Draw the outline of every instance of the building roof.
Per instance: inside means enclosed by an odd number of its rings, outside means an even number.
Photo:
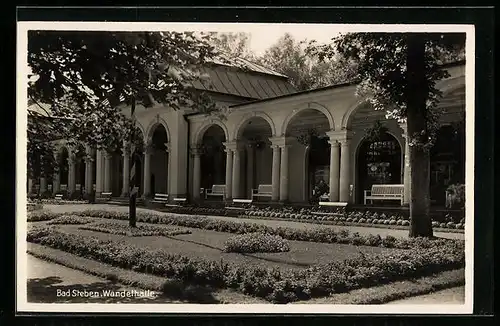
[[[231,67],[223,65],[211,65],[213,66],[201,68],[202,72],[209,75],[209,79],[205,81],[199,81],[193,82],[193,86],[198,89],[226,94],[242,97],[251,100],[258,100],[272,98],[294,93],[297,91],[286,79],[279,76],[262,73],[255,73],[251,71],[240,69],[235,69]]]

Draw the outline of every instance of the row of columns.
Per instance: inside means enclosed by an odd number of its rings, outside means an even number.
[[[350,153],[349,142],[350,140],[346,131],[338,132],[333,132],[328,133],[330,137],[330,143],[332,147],[331,153],[330,176],[330,201],[340,202],[349,202],[351,197],[350,180]],[[270,139],[272,146],[273,155],[272,160],[272,201],[276,201],[287,202],[289,194],[289,149],[295,141],[292,137],[274,137]],[[245,194],[241,194],[241,161],[244,148],[242,141],[224,142],[226,154],[226,199],[240,198]],[[192,150],[194,162],[193,189],[193,195],[196,200],[200,197],[201,174],[201,151],[196,145]],[[248,181],[252,185],[253,176],[253,163],[254,157],[251,143],[249,143],[250,150],[247,151],[247,157],[248,163],[246,172]]]
[[[87,147],[86,152],[86,156],[84,160],[85,164],[85,180],[84,184],[86,190],[93,189],[95,180],[95,191],[97,194],[112,192],[112,154],[101,150],[96,150],[96,180],[93,179],[93,166],[94,160],[92,156],[92,149]],[[129,147],[125,142],[122,153],[123,165],[123,185],[121,193],[122,196],[128,196],[130,187],[130,167],[131,155]],[[70,194],[76,191],[76,162],[74,154],[70,152],[68,159],[68,182],[67,189]],[[144,151],[144,178],[143,182],[144,190],[143,195],[148,197],[150,190],[150,165],[152,152],[149,146],[148,150]],[[53,176],[53,187],[52,189],[54,194],[60,191],[60,176],[58,167],[57,166]],[[40,193],[47,192],[47,182],[45,177],[40,177]],[[31,178],[28,182],[28,188],[32,190],[33,181]],[[168,155],[168,166],[170,166],[172,156]],[[170,180],[170,172],[167,175]]]

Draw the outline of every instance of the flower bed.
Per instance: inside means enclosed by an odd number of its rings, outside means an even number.
[[[43,205],[40,203],[28,202],[27,207],[27,211],[29,212],[41,210],[43,209]]]
[[[36,210],[38,211],[34,211],[28,212],[27,217],[27,221],[30,222],[47,221],[53,219],[57,217],[61,217],[69,214],[64,213],[55,213],[50,211],[44,210]],[[73,213],[72,213],[72,215],[77,215]]]
[[[330,224],[339,225],[373,226],[377,227],[398,228],[402,228],[406,229],[411,225],[408,217],[402,214],[395,214],[391,215],[387,214],[368,211],[362,212],[359,211],[346,213],[343,208],[333,209],[326,209],[326,208],[311,210],[306,209],[296,210],[279,210],[266,208],[262,209],[247,210],[239,217],[246,218],[283,219],[290,220],[312,222],[322,222]],[[433,228],[439,228],[443,231],[451,230],[460,232],[464,229],[465,219],[462,218],[458,223],[453,222],[453,218],[449,214],[443,222],[433,221],[432,224]]]
[[[246,233],[248,234],[237,235],[230,238],[225,242],[223,250],[225,252],[249,253],[266,252],[271,253],[282,252],[286,252],[290,250],[289,243],[280,236],[261,233]]]
[[[93,222],[93,219],[88,217],[81,216],[75,215],[63,215],[49,220],[47,224],[52,225],[59,224],[66,225],[70,225],[85,224]]]
[[[80,227],[81,229],[94,231],[98,232],[114,234],[120,235],[135,236],[133,237],[142,236],[173,236],[183,234],[190,234],[191,230],[179,228],[174,228],[160,227],[152,225],[138,225],[134,228],[133,228],[126,224],[121,223],[107,222],[100,222],[87,225]]]
[[[178,255],[174,255],[162,250],[155,250],[131,246],[123,242],[103,241],[96,238],[64,233],[54,229],[37,227],[30,230],[27,235],[27,241],[40,244],[113,265],[119,267],[180,280],[187,283],[212,286],[220,288],[231,288],[278,303],[283,303],[340,293],[363,287],[369,287],[393,281],[431,275],[440,271],[462,268],[465,263],[463,242],[453,240],[446,247],[436,247],[425,250],[402,250],[395,253],[374,255],[362,255],[348,260],[317,265],[304,270],[276,269],[233,264],[190,258]]]
[[[43,204],[56,205],[76,204],[87,204],[90,202],[87,200],[75,200],[63,199],[59,200],[51,198],[47,199],[30,199],[30,202]]]
[[[287,240],[292,240],[327,243],[335,243],[374,246],[378,246],[390,248],[407,249],[417,246],[421,248],[427,248],[442,247],[452,240],[446,239],[404,238],[396,238],[390,235],[383,237],[376,235],[362,236],[356,232],[352,233],[346,230],[337,231],[331,228],[301,229],[277,227],[276,228],[253,223],[245,223],[219,220],[201,216],[181,216],[143,212],[137,212],[137,220],[140,222],[155,223],[210,230],[240,234],[258,232],[278,235]],[[111,219],[128,220],[128,213],[122,212],[91,210],[71,213],[77,215]]]

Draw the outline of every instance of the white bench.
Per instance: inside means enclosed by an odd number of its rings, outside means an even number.
[[[110,200],[112,196],[112,192],[103,192],[100,194],[100,198],[104,198],[105,199]]]
[[[336,207],[345,207],[347,206],[347,202],[326,202],[320,201],[319,204],[319,206]]]
[[[56,194],[55,196],[55,200],[62,200],[63,198],[63,194]]]
[[[208,199],[208,197],[221,197],[223,201],[224,199],[225,201],[226,187],[225,185],[213,185],[211,189],[207,189],[205,193],[205,198]]]
[[[265,197],[270,198],[272,198],[272,185],[266,184],[264,185],[259,185],[257,189],[253,189],[252,196],[252,200],[255,200],[255,198]]]
[[[165,204],[169,202],[169,195],[167,194],[159,193],[155,193],[153,200],[150,202],[154,203],[158,203]]]
[[[368,200],[372,201],[375,200],[396,200],[400,201],[401,205],[403,205],[404,185],[400,184],[380,184],[376,185],[372,185],[371,190],[364,190],[364,204],[366,205]]]
[[[250,204],[252,203],[252,199],[233,199],[233,204]]]
[[[187,203],[187,198],[174,198],[173,201],[174,202],[176,206],[181,206]]]

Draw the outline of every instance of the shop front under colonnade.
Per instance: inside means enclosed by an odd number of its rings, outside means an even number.
[[[143,197],[150,197],[157,193],[168,193],[170,198],[183,197],[196,201],[203,199],[202,190],[217,184],[225,184],[226,199],[251,198],[253,189],[257,189],[259,185],[272,185],[272,194],[269,199],[274,202],[303,203],[310,199],[312,188],[319,179],[329,185],[329,201],[362,203],[362,192],[373,184],[382,182],[404,184],[404,202],[408,203],[410,186],[409,149],[406,139],[406,125],[385,118],[385,112],[375,111],[366,100],[356,97],[356,84],[337,85],[303,92],[295,92],[289,89],[278,94],[270,94],[269,89],[283,87],[270,84],[269,80],[284,79],[279,76],[269,76],[261,72],[244,72],[256,78],[243,85],[247,90],[251,87],[262,96],[248,94],[243,96],[227,86],[212,94],[217,103],[230,109],[224,118],[167,108],[159,105],[146,109],[139,106],[136,111],[137,122],[145,144],[141,154],[132,159],[127,143],[118,154],[87,148],[84,188],[85,192],[94,185],[97,195],[111,191],[114,196],[127,196],[129,187],[129,169],[135,161],[138,186]],[[445,127],[462,119],[465,111],[465,65],[461,63],[446,67],[451,76],[436,85],[444,92],[440,106],[444,112],[441,123]],[[61,141],[58,149],[59,169],[54,174],[52,190],[55,194],[65,188],[70,192],[75,191],[76,166],[72,159],[72,150]],[[378,142],[369,142],[365,131],[376,122],[381,122],[387,134]],[[319,146],[300,139],[308,130],[315,130]],[[436,181],[443,172],[442,160],[436,162]]]

